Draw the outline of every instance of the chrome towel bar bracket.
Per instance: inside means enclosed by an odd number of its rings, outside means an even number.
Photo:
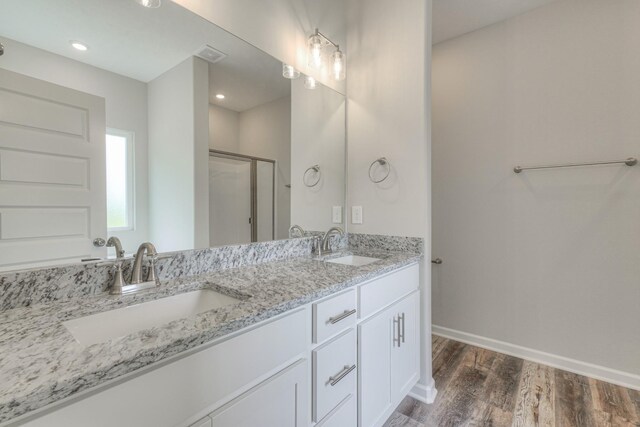
[[[634,166],[639,162],[635,157],[630,157],[624,160],[603,161],[599,162],[579,163],[572,163],[552,165],[538,166],[532,166],[526,167],[518,166],[514,167],[513,171],[518,174],[525,170],[549,169],[554,168],[578,167],[583,166],[607,165],[616,164],[624,164],[628,166]]]

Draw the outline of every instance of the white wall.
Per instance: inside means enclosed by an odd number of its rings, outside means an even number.
[[[134,252],[140,244],[148,239],[148,207],[147,144],[147,87],[145,83],[91,66],[39,49],[9,39],[1,38],[6,50],[1,62],[2,68],[77,90],[105,98],[106,110],[106,128],[113,128],[135,132],[135,192],[136,226],[134,231],[120,231],[115,234],[121,239],[124,249],[128,252]]]
[[[360,225],[348,224],[349,232],[421,237],[425,239],[425,260],[422,264],[422,354],[423,366],[420,387],[413,390],[417,397],[428,400],[434,399],[431,366],[431,346],[430,221],[430,136],[429,127],[430,105],[430,82],[431,0],[419,1],[392,2],[384,0],[349,0],[348,20],[349,73],[347,83],[348,109],[348,207],[362,205],[364,223]],[[384,156],[391,162],[392,170],[387,181],[376,185],[369,180],[368,169],[372,161]]]
[[[640,375],[639,303],[640,299],[640,167],[610,166],[512,173],[513,166],[616,159],[640,155],[640,4],[636,0],[570,0],[554,3],[529,13],[435,46],[433,53],[434,254],[445,260],[437,269],[433,287],[434,324],[448,328],[626,372]]]
[[[344,96],[322,85],[314,90],[305,89],[303,79],[292,81],[292,107],[291,156],[294,160],[291,169],[291,222],[311,231],[325,231],[334,226],[344,227],[345,179],[346,146],[345,119],[346,102]],[[308,187],[303,184],[303,176],[307,168],[317,164],[321,167],[321,179],[315,187]],[[332,206],[339,206],[343,208],[343,222],[337,225],[332,222]],[[314,180],[313,173],[308,179]]]
[[[238,138],[239,129],[238,127],[239,113],[210,103],[209,108],[209,146],[213,149],[230,152],[237,152],[239,143]]]
[[[306,43],[309,36],[318,28],[335,42],[341,45],[341,49],[348,54],[345,30],[346,2],[342,0],[250,0],[246,1],[228,0],[207,1],[195,0],[172,0],[176,3],[202,16],[217,25],[284,62],[295,65],[298,69],[309,75],[313,75],[320,81],[344,94],[345,92],[345,82],[337,82],[330,78],[325,72],[321,73],[307,68]]]
[[[149,165],[150,229],[151,239],[161,252],[207,247],[209,238],[208,193],[208,65],[198,58],[191,57],[148,84],[149,106]]]

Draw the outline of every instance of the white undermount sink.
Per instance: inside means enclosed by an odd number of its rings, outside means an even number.
[[[63,322],[63,324],[80,344],[89,345],[106,341],[165,324],[172,321],[193,316],[206,311],[237,303],[239,300],[212,290],[207,289],[190,292],[96,314]]]
[[[346,265],[359,266],[363,266],[380,260],[379,258],[375,258],[362,256],[351,255],[341,257],[332,259],[325,260],[326,262]]]

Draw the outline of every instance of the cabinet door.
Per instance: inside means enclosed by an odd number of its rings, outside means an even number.
[[[309,423],[304,421],[308,413],[308,398],[307,361],[303,360],[245,393],[212,414],[213,427],[302,427]]]
[[[385,421],[382,419],[392,408],[390,375],[391,359],[392,325],[391,312],[387,310],[369,319],[358,326],[359,357],[358,370],[359,392],[358,409],[358,426],[363,427],[370,427]]]
[[[420,312],[419,307],[420,299],[420,292],[416,291],[409,296],[397,303],[391,308],[392,322],[394,327],[391,356],[391,394],[392,402],[399,402],[411,389],[419,378],[420,338],[419,334],[420,328]]]

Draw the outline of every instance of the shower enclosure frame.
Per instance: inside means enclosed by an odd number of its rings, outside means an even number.
[[[218,150],[213,149],[209,149],[209,156],[214,157],[238,160],[250,161],[250,175],[251,211],[249,220],[251,227],[251,242],[257,242],[258,234],[258,223],[257,219],[258,213],[257,184],[257,167],[258,161],[269,163],[272,165],[272,193],[271,197],[272,209],[272,226],[271,240],[275,240],[276,232],[276,160]]]

